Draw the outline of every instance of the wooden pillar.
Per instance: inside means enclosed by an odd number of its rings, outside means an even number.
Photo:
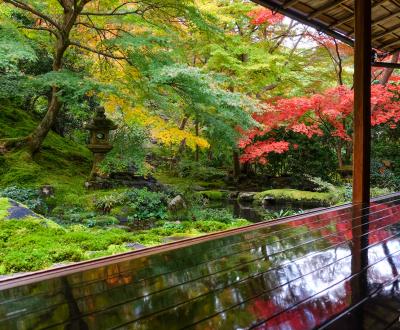
[[[370,156],[371,134],[371,63],[372,59],[371,48],[371,0],[355,0],[355,40],[354,63],[354,108],[353,173],[353,203],[369,203],[370,177]]]

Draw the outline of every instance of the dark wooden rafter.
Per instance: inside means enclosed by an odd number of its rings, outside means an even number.
[[[372,37],[372,41],[375,41],[385,36],[389,35],[398,30],[400,30],[400,24],[398,24],[388,29],[383,29],[385,30],[381,32],[377,34],[376,34]]]
[[[354,32],[354,0],[317,0],[313,1],[299,0],[255,0],[253,1],[285,15],[302,23],[313,27],[319,31],[331,36],[349,45],[353,46]],[[372,47],[390,53],[396,51],[400,46],[399,37],[395,32],[400,29],[400,0],[376,0],[371,2],[372,20]]]
[[[263,0],[253,0],[253,2],[257,3],[272,10],[272,11],[276,11],[281,13],[288,17],[298,21],[303,24],[308,25],[314,27],[318,31],[323,32],[328,35],[333,37],[351,46],[355,45],[354,44],[353,40],[345,35],[336,31],[329,29],[329,26],[322,24],[317,20],[312,18],[308,18],[299,14],[298,12],[289,8],[283,8],[283,5],[277,0],[271,0],[267,1]],[[298,2],[298,0],[293,0],[294,4]],[[289,7],[289,2],[285,5]]]
[[[351,13],[347,16],[337,21],[335,24],[331,25],[331,28],[339,27],[341,25],[349,22],[353,20],[354,20],[354,12],[350,7],[346,6],[348,11]],[[390,13],[392,14],[382,17],[372,22],[372,26],[374,26],[380,24],[385,21],[391,18],[390,16],[394,13]],[[375,2],[372,6],[371,9],[372,10],[385,4],[388,0],[383,0]],[[347,33],[347,35],[351,35],[355,32],[352,29],[351,31]],[[396,13],[397,14],[393,16],[399,15]]]
[[[381,62],[373,62],[370,64],[374,67],[391,68],[396,69],[400,69],[400,63]]]
[[[341,4],[345,2],[347,0],[340,0],[332,3],[328,3],[327,5],[321,7],[313,12],[307,16],[309,19],[318,17],[320,15],[327,11],[331,10],[337,7]]]

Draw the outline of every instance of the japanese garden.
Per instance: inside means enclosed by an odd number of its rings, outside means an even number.
[[[63,266],[83,261],[137,250],[283,217],[304,214],[318,208],[340,205],[351,201],[353,166],[352,152],[354,91],[353,48],[337,39],[252,2],[216,0],[208,1],[174,0],[134,1],[108,0],[1,0],[0,5],[0,273],[2,277]],[[400,76],[394,68],[373,67],[371,83],[371,196],[375,197],[400,191]],[[400,52],[391,53],[377,52],[376,57],[387,62],[398,63]]]

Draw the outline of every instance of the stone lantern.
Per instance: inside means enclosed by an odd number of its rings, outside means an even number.
[[[88,149],[92,151],[94,158],[93,165],[89,180],[92,180],[99,176],[100,176],[99,165],[106,155],[113,147],[110,143],[110,131],[116,129],[117,125],[112,121],[106,117],[104,107],[97,107],[95,116],[92,119],[92,120],[84,127],[90,131],[90,138],[88,146]]]

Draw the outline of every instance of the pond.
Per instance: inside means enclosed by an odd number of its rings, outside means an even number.
[[[242,202],[235,200],[223,200],[221,201],[210,201],[207,206],[208,208],[215,209],[227,209],[234,217],[246,219],[254,223],[274,218],[284,217],[322,208],[324,207],[315,203],[294,202],[277,203],[263,206],[254,204],[250,202]]]

